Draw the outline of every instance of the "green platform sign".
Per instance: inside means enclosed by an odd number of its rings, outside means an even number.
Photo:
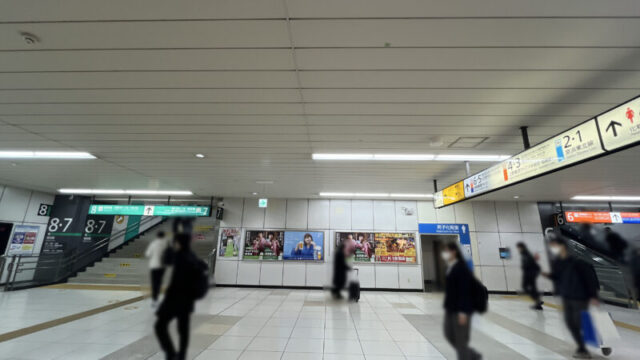
[[[94,215],[129,215],[152,216],[165,216],[169,217],[176,216],[197,217],[210,216],[210,206],[178,206],[156,205],[117,205],[95,204],[90,206],[89,214]]]

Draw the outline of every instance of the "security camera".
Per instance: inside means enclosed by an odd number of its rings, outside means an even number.
[[[217,201],[217,206],[220,207],[224,207],[225,205],[223,201],[219,201],[218,203]]]

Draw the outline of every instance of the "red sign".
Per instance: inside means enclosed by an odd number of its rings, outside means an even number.
[[[565,218],[568,223],[612,223],[611,213],[607,212],[572,212],[570,211],[565,213]]]

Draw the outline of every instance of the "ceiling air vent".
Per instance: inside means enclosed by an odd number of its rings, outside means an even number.
[[[483,143],[484,142],[490,138],[488,137],[459,137],[448,146],[450,148],[474,148]]]

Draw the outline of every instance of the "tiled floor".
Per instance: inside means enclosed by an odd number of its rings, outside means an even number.
[[[358,305],[332,301],[323,291],[219,288],[212,290],[207,298],[199,303],[193,317],[190,359],[261,359],[361,359],[454,359],[455,355],[442,336],[441,325],[442,315],[440,294],[364,292]],[[8,341],[0,342],[0,359],[163,359],[152,332],[154,316],[146,300]],[[543,312],[534,312],[528,309],[528,303],[518,299],[492,296],[491,311],[483,316],[474,316],[472,343],[487,359],[564,359],[571,355],[572,345],[558,310],[548,308]],[[45,300],[58,304],[73,296],[51,289],[26,290],[20,296],[32,305],[32,312],[59,314],[56,308],[48,309]],[[622,340],[614,346],[613,359],[637,359],[635,345],[640,339],[640,333],[620,328]],[[89,296],[101,304],[115,296],[114,292],[104,291]],[[616,316],[623,316],[634,321],[640,320],[640,312],[616,309]],[[37,294],[40,300],[28,301]],[[4,297],[19,293],[0,294]]]

